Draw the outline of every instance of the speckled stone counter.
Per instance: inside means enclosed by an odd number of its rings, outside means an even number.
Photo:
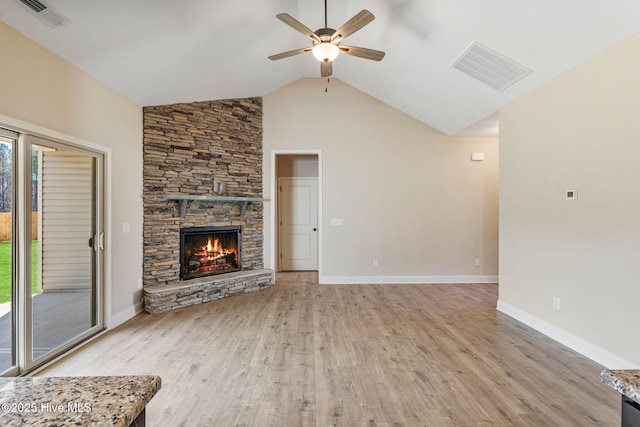
[[[0,426],[28,426],[32,427],[43,426],[52,427],[73,426],[128,427],[137,417],[140,421],[144,416],[144,411],[147,404],[161,387],[161,379],[157,376],[139,376],[68,377],[24,377],[0,378]]]
[[[601,373],[601,378],[602,382],[621,394],[621,427],[635,427],[640,426],[640,370],[606,370]]]
[[[602,382],[620,393],[636,403],[640,404],[640,370],[606,370],[601,373],[601,378]]]

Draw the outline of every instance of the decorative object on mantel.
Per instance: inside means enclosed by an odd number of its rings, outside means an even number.
[[[211,196],[189,195],[167,195],[164,200],[173,201],[179,201],[180,205],[180,217],[182,218],[185,216],[188,202],[194,200],[212,202],[237,202],[241,203],[241,211],[240,216],[243,217],[245,213],[248,203],[258,203],[262,202],[262,198],[258,197],[245,197],[223,196]]]
[[[227,189],[226,184],[225,182],[217,180],[214,179],[213,184],[213,192],[219,195],[223,195],[226,194]]]

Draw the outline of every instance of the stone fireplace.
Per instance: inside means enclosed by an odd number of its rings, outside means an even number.
[[[263,260],[262,151],[262,98],[249,98],[162,106],[144,107],[143,180],[144,231],[143,242],[143,287],[145,310],[151,313],[158,313],[237,294],[261,289],[272,284],[272,271],[264,269]]]

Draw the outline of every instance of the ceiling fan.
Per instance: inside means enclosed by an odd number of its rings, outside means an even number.
[[[341,53],[371,60],[379,61],[383,59],[385,52],[366,48],[350,46],[345,46],[340,44],[343,39],[359,30],[366,25],[375,19],[374,15],[366,9],[361,11],[336,30],[328,28],[327,19],[327,0],[325,0],[325,27],[319,29],[314,32],[297,20],[288,14],[284,13],[276,15],[277,18],[294,29],[311,39],[312,43],[311,47],[303,48],[284,52],[267,57],[272,60],[278,60],[311,51],[316,59],[320,60],[321,68],[321,77],[328,77],[332,75],[332,61]]]

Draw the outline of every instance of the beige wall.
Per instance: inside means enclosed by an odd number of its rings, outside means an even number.
[[[264,196],[270,199],[272,151],[317,150],[321,151],[322,207],[322,235],[321,271],[325,282],[347,282],[456,281],[495,280],[497,273],[497,198],[498,144],[495,138],[451,138],[438,132],[336,79],[332,79],[326,94],[324,79],[301,79],[264,97]],[[276,200],[267,200],[265,207],[265,265],[271,266],[271,204]],[[471,152],[485,152],[485,162],[470,162]],[[330,226],[330,218],[342,218],[344,226]],[[372,267],[372,258],[380,260],[377,268]],[[479,268],[474,265],[474,258],[482,260]]]
[[[638,336],[640,289],[640,177],[637,161],[640,156],[640,33],[512,102],[500,111],[500,302],[506,310],[526,318],[537,327],[562,340],[612,368],[629,363],[640,366],[640,340]],[[578,189],[578,200],[564,200],[567,189]],[[560,310],[553,310],[553,297],[560,298]]]
[[[278,155],[276,159],[276,173],[277,177],[318,177],[318,155],[288,155],[284,154],[282,155]]]
[[[111,197],[107,212],[110,227],[108,239],[111,261],[107,274],[109,288],[107,306],[113,322],[125,320],[134,313],[134,305],[140,301],[140,292],[137,288],[138,279],[142,274],[142,200],[142,108],[130,100],[120,95],[0,22],[0,57],[4,60],[0,70],[0,117],[0,125],[23,126],[31,130],[36,129],[45,136],[69,137],[76,142],[85,142],[110,151],[108,158],[107,182]],[[130,233],[124,234],[122,225],[126,222],[130,224]]]

